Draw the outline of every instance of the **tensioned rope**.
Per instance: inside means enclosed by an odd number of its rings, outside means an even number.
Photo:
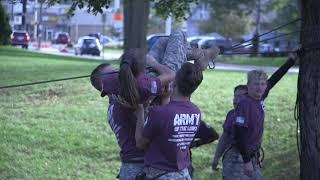
[[[279,26],[271,30],[261,34],[256,37],[261,37],[263,36],[271,33],[287,26],[296,22],[300,21],[301,19],[302,18],[298,18],[296,19],[291,21],[285,24]],[[254,37],[250,39],[235,45],[234,45],[229,49],[227,50],[231,50],[245,43],[250,42],[254,39]]]
[[[282,37],[291,35],[302,31],[300,30],[296,31],[295,31],[283,34],[278,35],[270,38],[264,39],[260,41],[259,42],[259,43],[264,42],[266,42],[270,40],[276,39]],[[230,50],[235,50],[237,49],[246,47],[252,45],[252,43],[247,43],[249,44],[246,44],[242,46],[238,46]]]
[[[3,86],[0,87],[0,91],[2,89],[4,89],[19,87],[28,86],[40,84],[55,82],[62,81],[77,79],[86,78],[92,76],[90,75],[82,75],[84,76],[80,76],[65,78],[50,80],[42,81],[27,83],[13,85]],[[93,77],[97,77],[106,75],[111,74],[118,73],[118,71],[112,71],[114,72],[105,73],[101,74],[93,75]]]

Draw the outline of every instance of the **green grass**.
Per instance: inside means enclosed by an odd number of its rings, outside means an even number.
[[[0,179],[114,179],[118,172],[120,164],[119,157],[119,150],[114,136],[106,121],[105,115],[107,103],[107,99],[101,98],[98,92],[91,87],[87,78],[82,79],[9,89],[0,90],[0,150]],[[298,179],[298,171],[299,165],[295,142],[295,122],[293,116],[297,76],[287,74],[271,92],[267,100],[267,109],[264,138],[264,146],[266,154],[263,171],[265,180]],[[91,70],[102,61],[96,61],[37,54],[17,49],[0,47],[0,86],[6,85],[90,74]],[[245,73],[239,72],[211,71],[207,70],[204,75],[204,81],[191,99],[201,108],[205,120],[221,133],[224,119],[227,112],[232,106],[233,86],[245,82]],[[210,163],[216,147],[216,142],[193,150],[193,161],[195,168],[195,179],[216,179],[221,177],[219,173],[210,171]]]
[[[120,57],[123,51],[122,49],[118,49],[104,48],[104,53],[107,54],[115,55]]]
[[[252,57],[240,55],[241,56],[237,56],[231,57],[226,56],[222,58],[222,62],[228,64],[245,65],[264,66],[273,66],[278,67],[280,66],[286,61],[287,57]]]

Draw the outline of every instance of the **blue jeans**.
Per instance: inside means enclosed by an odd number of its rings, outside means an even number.
[[[120,175],[119,179],[122,180],[134,180],[137,174],[138,174],[143,171],[144,165],[143,163],[122,163],[120,170]]]

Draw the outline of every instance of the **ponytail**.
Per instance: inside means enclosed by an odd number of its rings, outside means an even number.
[[[137,83],[134,75],[133,74],[129,64],[127,63],[123,63],[120,67],[119,75],[120,83],[120,96],[126,101],[134,108],[138,106],[140,97],[137,87]]]
[[[128,103],[134,108],[136,108],[140,102],[140,95],[138,89],[136,77],[141,73],[143,73],[143,71],[145,67],[145,54],[143,50],[144,49],[128,49],[121,57],[120,68],[119,72],[120,88],[120,96]]]

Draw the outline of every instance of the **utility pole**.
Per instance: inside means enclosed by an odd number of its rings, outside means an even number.
[[[14,29],[14,4],[17,2],[14,1],[10,1],[11,5],[11,16],[10,21],[11,29]]]
[[[258,34],[259,34],[260,28],[260,23],[261,9],[261,0],[257,0],[257,11],[256,24],[256,28],[255,33]]]
[[[39,15],[39,20],[37,25],[38,45],[38,50],[42,49],[41,48],[41,44],[42,32],[42,27],[40,30],[40,28],[42,21],[42,10],[43,0],[40,0],[40,4]]]
[[[27,4],[27,0],[22,0],[22,25],[21,29],[26,30],[27,30],[26,25],[26,20],[27,6],[26,8]]]
[[[114,12],[118,12],[118,11],[120,7],[120,0],[114,0]]]
[[[166,20],[165,27],[165,33],[166,35],[170,35],[171,34],[172,22],[172,16],[168,16]]]
[[[39,6],[38,4],[38,0],[35,0],[34,9],[34,31],[33,36],[35,40],[37,39],[38,35],[38,10]]]
[[[252,42],[253,46],[253,56],[257,56],[259,52],[259,36],[260,26],[260,22],[261,6],[261,0],[257,0],[256,11],[256,27],[255,32],[253,36]]]
[[[102,21],[103,27],[101,39],[99,41],[101,42],[102,48],[102,58],[104,61],[104,46],[103,37],[105,34],[105,27],[106,19],[106,15],[105,11],[102,15]]]

